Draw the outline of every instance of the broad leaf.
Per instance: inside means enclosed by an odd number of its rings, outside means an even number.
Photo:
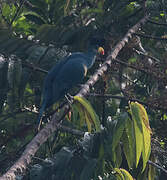
[[[116,171],[116,176],[118,180],[125,180],[124,176],[120,169],[118,168],[114,168],[115,173]]]
[[[121,138],[124,131],[125,126],[127,117],[128,117],[127,113],[122,113],[118,118],[116,125],[114,129],[112,141],[112,150],[114,151],[116,146],[117,146],[120,141]]]
[[[144,107],[140,104],[136,102],[134,103],[133,104],[133,109],[135,109],[135,118],[139,121],[141,122],[142,128],[143,144],[142,152],[143,162],[143,170],[145,169],[147,162],[149,158],[151,147],[151,129],[149,125],[149,121],[147,113]]]
[[[94,125],[97,132],[101,131],[100,130],[100,123],[99,119],[97,115],[93,109],[91,105],[85,98],[80,98],[82,97],[75,96],[74,98],[74,102],[75,104],[80,106],[80,110],[82,106],[82,111],[84,111],[85,115],[85,120],[87,123],[89,129],[90,131],[90,124],[93,124]]]
[[[125,178],[125,180],[133,180],[133,178],[129,172],[127,170],[120,168],[120,172],[121,171]]]
[[[143,139],[142,124],[141,120],[139,116],[138,109],[135,104],[135,103],[132,102],[130,105],[130,110],[132,117],[134,125],[135,138],[136,148],[135,147],[136,151],[136,166],[137,168],[140,158],[143,148]]]

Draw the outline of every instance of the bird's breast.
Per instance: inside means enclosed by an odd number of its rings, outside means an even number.
[[[83,65],[84,71],[84,76],[88,75],[87,74],[87,69],[86,65]]]

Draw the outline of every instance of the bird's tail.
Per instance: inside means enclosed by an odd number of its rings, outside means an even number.
[[[46,106],[46,103],[42,103],[42,105],[40,109],[37,122],[38,124],[38,130],[40,130],[40,128],[42,121],[42,116]]]

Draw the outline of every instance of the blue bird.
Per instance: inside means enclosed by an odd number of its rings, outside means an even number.
[[[44,84],[43,93],[43,98],[42,105],[39,112],[38,123],[39,124],[38,128],[40,127],[42,115],[46,108],[50,107],[52,105],[62,98],[68,93],[71,88],[81,83],[83,79],[86,75],[89,68],[91,68],[95,61],[96,56],[97,52],[101,54],[104,54],[104,49],[101,47],[98,48],[98,44],[96,43],[91,43],[89,46],[88,51],[85,53],[79,52],[73,53],[67,57],[63,59],[52,68],[48,73],[45,79]]]

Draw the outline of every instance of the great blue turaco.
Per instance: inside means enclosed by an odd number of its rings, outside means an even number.
[[[52,105],[62,98],[68,93],[71,88],[81,83],[83,79],[86,75],[89,68],[91,68],[95,61],[97,53],[102,54],[104,54],[104,50],[101,46],[102,46],[102,40],[97,39],[92,37],[89,41],[88,49],[86,53],[80,52],[75,52],[63,59],[58,62],[48,73],[45,79],[44,84],[43,91],[42,96],[43,94],[43,99],[41,107],[39,112],[38,123],[38,130],[39,128],[41,123],[41,119],[42,115],[46,108],[50,107]]]

